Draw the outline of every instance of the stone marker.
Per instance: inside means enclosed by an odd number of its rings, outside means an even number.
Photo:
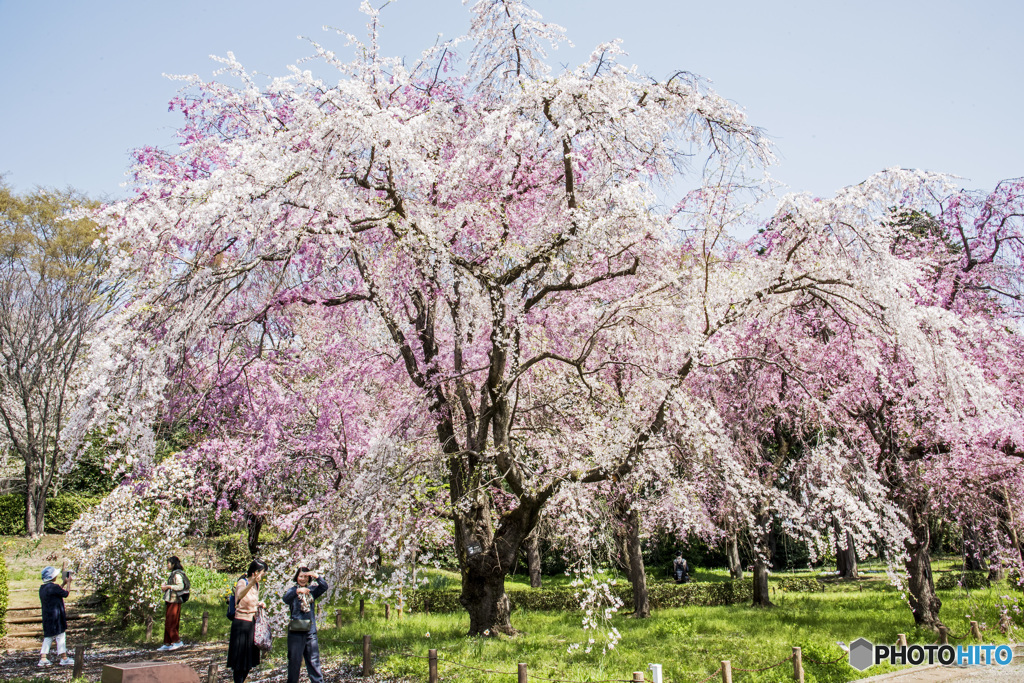
[[[136,662],[132,663],[105,664],[102,671],[101,683],[200,683],[199,675],[188,665],[177,662]]]

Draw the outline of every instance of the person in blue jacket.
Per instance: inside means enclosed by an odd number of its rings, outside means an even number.
[[[41,571],[42,584],[39,590],[42,614],[43,632],[44,637],[38,666],[42,667],[51,666],[48,656],[52,642],[56,642],[57,650],[61,665],[71,665],[74,661],[67,656],[66,635],[67,623],[64,599],[68,597],[71,589],[72,577],[70,572],[64,572],[63,584],[59,587],[55,582],[61,572],[53,566],[47,566]]]
[[[327,582],[307,567],[298,567],[294,579],[296,585],[288,589],[281,598],[290,608],[290,617],[288,633],[288,683],[298,683],[301,665],[304,659],[310,683],[323,683],[323,675],[321,670],[316,625],[315,600],[328,590]]]

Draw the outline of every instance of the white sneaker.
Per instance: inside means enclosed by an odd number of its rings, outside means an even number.
[[[45,667],[52,666],[52,663],[46,658],[41,658],[36,666],[41,667]]]
[[[184,643],[181,641],[177,641],[179,642],[174,643],[167,648],[170,650],[175,650],[184,647]]]
[[[62,666],[69,666],[74,664],[74,660],[71,658],[66,656],[60,660],[59,664]]]
[[[156,649],[159,651],[166,651],[172,649],[172,645],[166,644]]]

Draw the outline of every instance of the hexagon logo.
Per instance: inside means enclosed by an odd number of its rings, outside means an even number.
[[[849,662],[850,666],[862,672],[874,664],[874,644],[863,638],[859,638],[850,644],[849,653]]]

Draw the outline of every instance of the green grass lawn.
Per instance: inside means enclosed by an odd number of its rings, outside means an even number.
[[[324,621],[320,633],[321,651],[326,662],[360,663],[362,635],[371,635],[377,672],[425,681],[427,673],[427,650],[439,650],[441,679],[477,683],[509,681],[480,671],[458,667],[455,663],[514,675],[518,661],[527,663],[531,676],[578,681],[630,678],[633,671],[648,672],[649,663],[662,663],[666,683],[695,683],[718,670],[720,659],[731,660],[736,681],[791,681],[791,663],[763,672],[742,672],[738,669],[760,669],[788,658],[794,645],[802,646],[808,682],[843,681],[887,671],[886,667],[873,667],[862,675],[849,667],[837,641],[848,643],[861,636],[878,643],[893,643],[897,633],[906,633],[910,643],[935,643],[935,633],[915,629],[909,607],[887,580],[880,564],[861,563],[864,581],[826,583],[824,592],[804,593],[773,590],[774,608],[765,610],[743,605],[655,610],[651,620],[634,620],[621,613],[611,623],[623,636],[614,650],[604,652],[599,644],[589,653],[584,652],[588,638],[577,612],[515,611],[512,620],[519,636],[484,639],[467,637],[468,615],[408,613],[385,622],[382,605],[366,602],[366,618],[360,621],[356,601],[318,607]],[[183,608],[182,633],[185,642],[199,641],[202,612],[210,612],[208,641],[226,642],[230,625],[220,593],[237,575],[189,568],[195,595]],[[967,633],[970,619],[987,623],[986,642],[1007,642],[997,631],[999,595],[1011,594],[1007,584],[974,591],[940,591],[943,620],[956,635]],[[28,542],[7,549],[14,582],[37,585],[37,564],[55,541],[48,539],[28,559]],[[432,588],[458,589],[457,573],[430,570],[425,574]],[[697,569],[695,581],[723,581],[729,578],[725,569]],[[145,628],[135,625],[119,630],[119,637],[130,643],[142,643]],[[285,639],[278,638],[268,660],[270,666],[284,665]],[[788,577],[829,576],[829,571],[774,572],[772,582]],[[525,575],[509,578],[507,591],[532,590]],[[935,572],[955,570],[958,558],[939,558],[934,563]],[[544,576],[544,587],[565,587],[571,578]],[[648,574],[651,583],[668,581],[655,569]],[[157,644],[162,627],[158,617],[151,646]],[[342,613],[342,628],[334,628],[336,611]],[[568,652],[574,642],[584,647]],[[836,664],[818,664],[838,659]]]
[[[910,611],[898,592],[880,579],[827,585],[824,593],[773,592],[774,609],[759,609],[744,605],[656,610],[650,620],[635,620],[623,615],[614,617],[612,624],[623,635],[616,649],[604,653],[599,644],[586,654],[588,633],[581,629],[581,614],[572,612],[513,612],[513,624],[521,633],[513,638],[467,638],[468,616],[464,614],[407,614],[384,621],[382,605],[366,603],[366,618],[360,621],[356,603],[319,606],[325,621],[319,636],[324,659],[342,658],[353,665],[361,661],[362,635],[371,634],[376,671],[386,674],[426,679],[428,649],[439,650],[441,679],[480,682],[498,680],[484,672],[458,667],[454,663],[515,675],[517,662],[525,662],[534,676],[580,681],[630,678],[633,671],[647,671],[650,663],[662,663],[666,682],[698,681],[717,670],[721,659],[730,659],[738,681],[792,681],[791,663],[761,673],[736,671],[761,668],[788,658],[794,645],[802,646],[808,681],[843,681],[884,672],[892,667],[873,667],[862,675],[849,667],[837,641],[848,643],[861,636],[878,643],[894,643],[897,633],[907,633],[909,643],[935,643],[935,633],[915,629]],[[985,642],[1007,642],[994,628],[998,620],[997,597],[1008,592],[1006,586],[983,590],[939,592],[943,602],[942,617],[954,634],[967,634],[970,619],[988,623]],[[211,612],[208,640],[226,640],[229,627],[221,600],[213,594],[198,596],[183,607],[182,633],[185,641],[198,641],[202,611]],[[276,639],[269,664],[284,664],[284,639]],[[141,641],[144,629],[135,625],[124,632],[127,640]],[[525,579],[512,578],[507,590],[530,590]],[[544,577],[546,586],[567,584],[568,579]],[[344,625],[334,628],[334,614],[340,610]],[[721,580],[725,570],[708,572],[708,578]],[[434,577],[430,581],[440,587],[450,583]],[[582,643],[582,648],[568,652],[571,643]]]

